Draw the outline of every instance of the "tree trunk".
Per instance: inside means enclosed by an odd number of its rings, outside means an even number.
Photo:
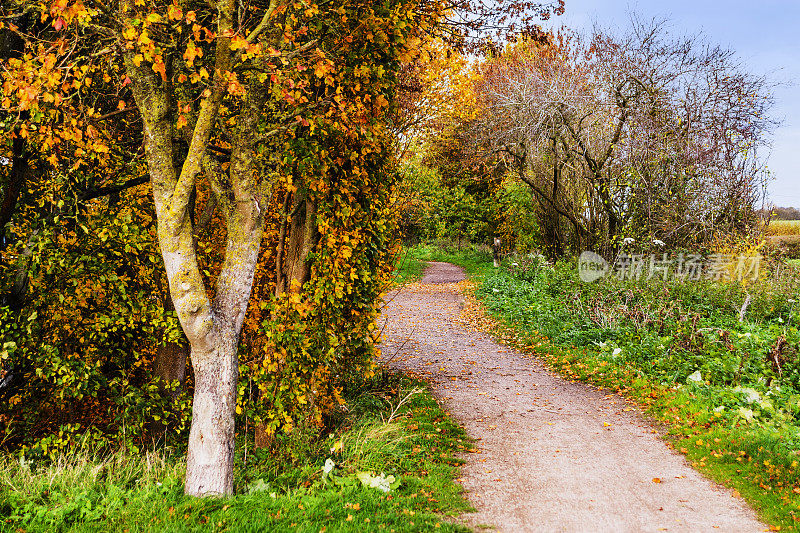
[[[159,386],[163,394],[166,393],[168,385],[176,381],[182,385],[184,381],[186,372],[186,361],[189,354],[188,341],[183,334],[178,342],[166,341],[157,347],[154,363],[154,374],[159,380]],[[171,298],[167,293],[164,304],[165,311],[173,311],[174,307]],[[178,388],[170,393],[173,400],[177,397]],[[160,282],[156,284],[161,288]]]
[[[297,199],[291,213],[286,213],[287,219],[282,228],[280,234],[278,248],[278,258],[276,262],[276,284],[274,294],[279,297],[282,293],[300,292],[302,286],[310,277],[310,268],[308,262],[308,256],[319,241],[320,237],[316,221],[316,214],[317,206],[315,201],[304,194]],[[255,448],[267,448],[274,442],[273,436],[266,429],[266,424],[262,423],[254,427]],[[288,205],[284,205],[284,211],[287,211]]]
[[[181,385],[183,384],[186,372],[186,359],[189,353],[188,347],[185,343],[168,341],[157,348],[154,365],[154,373],[159,379],[159,386],[165,394],[169,385],[176,381]],[[179,388],[169,393],[173,400],[176,398]]]
[[[287,225],[288,232],[282,233],[283,241],[279,244],[283,257],[283,264],[278,264],[279,274],[275,291],[276,295],[298,289],[309,279],[310,271],[307,260],[309,254],[320,238],[316,223],[316,203],[308,197],[302,196],[297,201]]]
[[[209,93],[203,97],[186,154],[180,153],[174,145],[175,93],[172,86],[162,81],[148,64],[134,61],[135,50],[124,51],[126,71],[132,82],[131,88],[143,120],[146,155],[156,209],[158,240],[169,284],[169,292],[183,330],[191,346],[191,360],[195,375],[192,424],[189,440],[185,494],[197,496],[232,494],[236,383],[238,376],[237,346],[251,291],[263,229],[263,219],[257,199],[258,183],[254,148],[265,91],[262,84],[253,84],[238,121],[227,176],[220,180],[212,171],[206,174],[226,219],[227,246],[212,305],[199,267],[190,210],[197,179],[206,158],[206,151],[226,89],[225,75],[232,63],[231,36],[234,32],[236,5],[232,0],[220,0],[214,4],[218,12],[214,75]],[[124,22],[134,25],[136,15],[133,0],[120,0],[120,13]]]
[[[207,351],[193,348],[191,355],[194,369],[195,383],[192,424],[189,439],[185,488],[186,495],[198,496],[229,495],[233,493],[233,472],[235,429],[236,384],[238,377],[238,365],[237,356],[238,334],[231,327],[219,332],[211,349]]]
[[[15,211],[18,200],[29,171],[29,157],[27,152],[25,139],[20,136],[17,131],[17,135],[12,142],[12,166],[9,181],[5,189],[2,201],[0,204],[0,236],[1,238],[5,225],[9,223]]]

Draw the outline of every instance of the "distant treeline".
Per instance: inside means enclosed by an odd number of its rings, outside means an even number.
[[[793,207],[773,207],[772,210],[772,219],[777,220],[800,220],[800,209]]]

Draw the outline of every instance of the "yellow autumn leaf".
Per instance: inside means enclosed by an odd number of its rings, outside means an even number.
[[[247,47],[248,43],[246,39],[239,35],[233,35],[230,46],[231,50],[235,51]]]
[[[135,40],[137,36],[136,30],[131,26],[128,26],[123,30],[122,35],[124,39],[129,40]]]

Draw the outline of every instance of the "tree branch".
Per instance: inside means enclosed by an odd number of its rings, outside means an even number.
[[[143,176],[141,177],[131,179],[121,184],[110,186],[92,189],[85,191],[78,196],[79,201],[87,201],[123,191],[145,183],[149,182],[149,176]]]
[[[230,46],[234,23],[235,3],[231,0],[220,0],[217,4],[219,21],[217,26],[218,36],[216,46],[215,69],[212,93],[203,101],[186,158],[171,199],[169,210],[171,216],[179,218],[185,216],[191,193],[194,189],[197,176],[201,169],[212,128],[217,118],[220,105],[226,91],[225,76],[231,66],[232,51]]]

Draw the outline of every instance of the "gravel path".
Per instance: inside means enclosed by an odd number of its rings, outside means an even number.
[[[462,269],[446,263],[431,263],[421,283],[407,286],[387,297],[384,359],[390,367],[422,373],[446,407],[476,441],[477,452],[466,454],[461,481],[477,512],[463,516],[464,523],[474,527],[487,525],[508,533],[528,531],[632,532],[637,531],[752,532],[768,530],[743,501],[693,470],[680,455],[666,447],[660,433],[625,399],[555,376],[538,361],[495,343],[489,336],[466,329],[455,322],[464,303],[455,283],[465,278]]]

